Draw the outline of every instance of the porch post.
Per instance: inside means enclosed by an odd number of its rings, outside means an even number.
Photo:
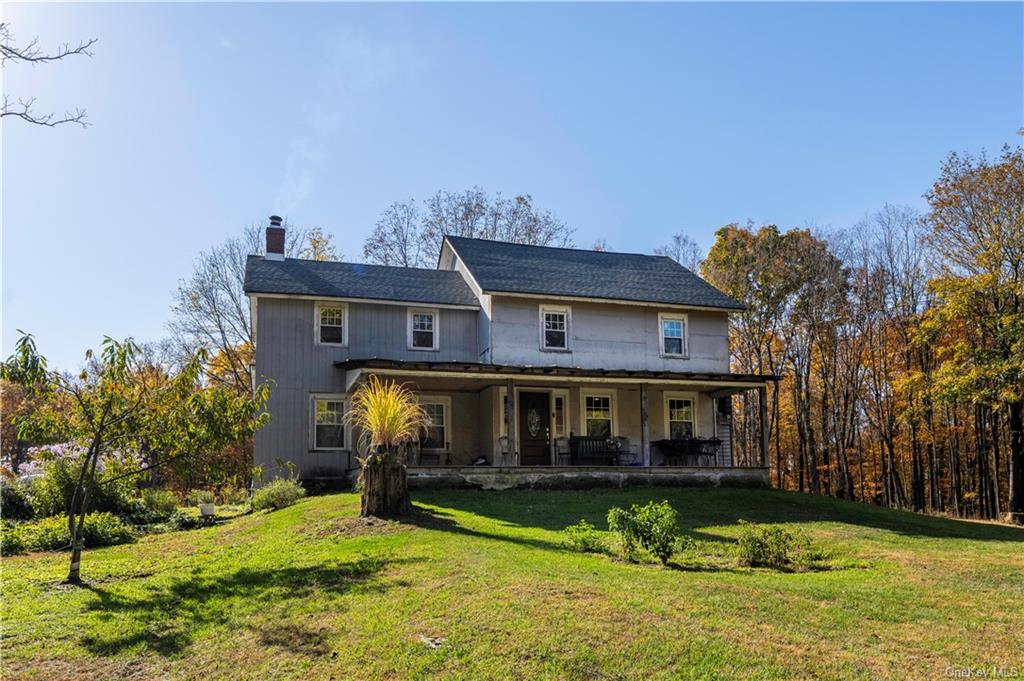
[[[642,383],[640,389],[640,408],[641,430],[641,456],[643,466],[651,466],[651,461],[649,427],[648,396],[648,387],[646,383]]]
[[[518,465],[518,458],[516,448],[516,424],[514,404],[515,402],[514,383],[512,378],[508,378],[506,386],[505,419],[506,421],[506,432],[508,440],[509,455],[513,465]]]
[[[759,451],[760,465],[765,466],[767,462],[768,448],[768,430],[767,407],[767,392],[765,384],[758,387],[759,425]]]

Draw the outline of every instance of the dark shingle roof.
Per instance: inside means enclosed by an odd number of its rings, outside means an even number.
[[[731,309],[744,309],[743,305],[720,291],[669,257],[534,246],[453,236],[446,236],[448,241],[469,269],[476,281],[485,292],[523,293],[633,301]]]
[[[251,256],[247,259],[244,286],[245,293],[268,293],[401,301],[438,304],[478,306],[478,301],[460,274],[454,271],[446,271],[337,262],[322,262],[296,259],[268,260],[261,256]]]

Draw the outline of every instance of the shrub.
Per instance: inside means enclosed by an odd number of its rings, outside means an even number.
[[[783,568],[793,565],[799,567],[809,567],[826,557],[823,551],[814,546],[804,534],[799,532],[794,533],[778,526],[753,524],[741,521],[741,529],[738,544],[740,564],[756,567],[759,566],[775,568]]]
[[[152,515],[157,516],[159,521],[163,521],[170,517],[177,510],[178,504],[178,498],[174,493],[168,490],[152,489],[145,489],[142,494],[142,499],[146,507]]]
[[[628,510],[617,507],[610,510],[608,514],[609,529],[619,535],[626,557],[631,560],[636,560],[638,546],[656,557],[663,564],[667,563],[673,552],[680,532],[678,524],[678,514],[666,500],[658,503],[652,501],[643,506],[635,504]]]
[[[33,516],[30,496],[26,485],[19,482],[0,481],[0,511],[4,518],[14,520],[30,520]]]
[[[276,479],[255,492],[252,499],[253,508],[258,510],[269,509],[281,509],[291,505],[306,495],[305,490],[296,480]]]
[[[603,553],[607,551],[605,540],[601,533],[590,523],[582,518],[578,523],[566,527],[563,532],[566,545],[578,551],[593,553]]]
[[[173,512],[169,517],[166,522],[168,529],[175,530],[190,530],[200,527],[202,523],[199,517],[194,512],[190,513],[179,509]]]
[[[76,464],[65,459],[57,458],[46,462],[43,475],[33,480],[29,488],[32,506],[35,517],[44,518],[65,514],[70,505],[78,477]],[[132,497],[134,489],[131,480],[126,479],[101,485],[94,482],[88,486],[89,507],[96,512],[110,512],[118,515],[129,516],[138,512],[138,506]]]
[[[26,549],[34,551],[49,551],[70,549],[71,540],[66,516],[51,516],[40,520],[24,523],[16,527],[15,531]],[[87,513],[83,530],[83,539],[86,547],[93,548],[132,542],[137,538],[136,531],[118,517],[109,512]]]
[[[197,506],[202,503],[215,503],[215,496],[212,491],[203,489],[195,489],[190,491],[186,497],[186,504],[192,506]]]
[[[249,499],[248,491],[244,487],[231,485],[226,487],[220,491],[220,500],[222,504],[229,505],[239,505],[246,504]]]
[[[25,553],[25,546],[19,530],[17,526],[6,521],[0,521],[0,555],[13,555]]]

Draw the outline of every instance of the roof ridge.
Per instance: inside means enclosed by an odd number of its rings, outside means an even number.
[[[672,258],[662,255],[621,251],[599,250],[561,246],[551,246],[536,244],[531,244],[495,239],[488,239],[477,237],[468,237],[455,234],[445,234],[444,238],[458,239],[462,240],[484,242],[543,249],[611,255],[617,255],[638,256],[648,258],[666,258],[674,262]]]
[[[442,270],[431,267],[419,267],[396,265],[385,265],[374,263],[356,262],[341,260],[320,260],[301,258],[287,257],[282,260],[270,260],[270,262],[283,262],[287,261],[301,263],[331,265],[349,265],[375,268],[385,270],[416,271],[417,272],[441,272],[459,274],[450,270]],[[265,255],[253,254],[248,254],[246,258],[258,258],[266,260]]]

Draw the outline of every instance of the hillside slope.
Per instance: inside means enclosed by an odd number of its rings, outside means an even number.
[[[79,589],[56,586],[66,571],[66,555],[44,554],[2,559],[3,678],[463,678],[467,679],[770,678],[941,678],[949,668],[1014,667],[1024,675],[1024,529],[946,520],[794,494],[764,491],[643,489],[572,492],[422,492],[414,500],[423,510],[412,523],[363,522],[356,518],[358,497],[348,494],[317,497],[276,513],[250,515],[213,528],[143,538],[138,544],[86,552],[82,571],[91,586]],[[712,558],[668,568],[567,551],[558,531],[582,517],[602,528],[609,507],[665,497],[681,512],[685,529]],[[728,557],[741,519],[797,526],[835,553],[833,570],[797,574],[739,567]]]

